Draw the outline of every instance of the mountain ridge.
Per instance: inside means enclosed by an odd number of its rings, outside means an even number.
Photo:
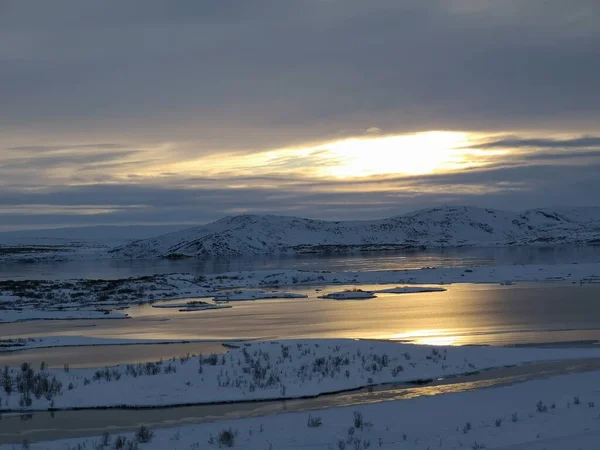
[[[282,253],[308,253],[444,247],[577,244],[600,244],[600,207],[541,208],[518,212],[466,206],[444,206],[420,210],[386,219],[351,221],[327,221],[288,216],[264,215],[246,215],[228,216],[208,224],[133,242],[114,248],[108,252],[112,257],[130,259],[258,255]]]

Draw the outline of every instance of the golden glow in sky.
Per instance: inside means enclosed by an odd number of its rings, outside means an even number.
[[[451,171],[484,165],[489,162],[489,158],[507,152],[503,150],[479,150],[470,148],[477,136],[463,132],[431,131],[412,134],[389,136],[373,136],[344,139],[304,148],[286,148],[247,154],[234,153],[206,156],[193,161],[184,161],[170,166],[164,171],[171,172],[217,176],[225,174],[236,176],[285,175],[326,179],[343,179],[376,176],[403,176],[420,175]]]
[[[321,148],[331,160],[339,161],[337,165],[327,168],[324,172],[329,175],[341,178],[399,174],[408,175],[415,175],[433,173],[440,170],[458,168],[469,163],[464,153],[456,149],[468,144],[467,133],[449,132],[428,132],[415,134],[365,139],[355,138],[327,144]]]

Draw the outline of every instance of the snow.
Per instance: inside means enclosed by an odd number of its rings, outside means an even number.
[[[330,293],[318,297],[324,299],[345,300],[361,300],[375,298],[376,296],[371,292],[359,290],[349,290],[345,291],[342,291]]]
[[[54,376],[63,385],[62,392],[53,398],[31,396],[31,406],[24,406],[18,393],[3,397],[3,409],[8,410],[34,410],[125,406],[132,407],[177,405],[303,397],[385,383],[439,378],[491,368],[530,362],[600,357],[600,349],[548,349],[469,347],[431,347],[380,341],[337,340],[290,340],[241,344],[221,357],[217,355],[185,358],[152,364],[124,365],[103,369],[75,369],[68,372],[52,369],[44,371],[51,380]],[[16,368],[10,373],[13,381],[21,370]]]
[[[457,247],[464,246],[502,246],[525,245],[590,244],[600,242],[600,208],[538,209],[522,212],[513,212],[471,207],[446,207],[423,210],[383,220],[333,222],[292,217],[265,215],[247,215],[227,217],[213,223],[134,242],[112,249],[109,253],[113,258],[128,259],[167,257],[231,256],[285,253],[316,253],[355,250],[372,250]]]
[[[600,437],[600,392],[597,387],[600,372],[580,373],[486,389],[429,396],[404,400],[331,408],[326,410],[297,412],[156,429],[151,442],[139,445],[140,450],[162,450],[219,449],[218,435],[224,430],[232,430],[235,436],[233,448],[249,450],[290,450],[299,448],[314,449],[339,449],[339,440],[347,442],[343,448],[354,449],[377,448],[385,450],[467,449],[558,450],[572,449],[597,450]],[[64,450],[76,448],[79,443],[84,448],[97,448],[100,436],[31,444],[31,450]],[[309,418],[321,420],[320,426],[308,427]],[[0,446],[1,450],[11,450],[11,444]],[[133,433],[121,433],[128,438],[133,439]],[[358,414],[362,420],[360,424],[355,423]]]
[[[446,291],[446,288],[436,287],[409,286],[408,286],[399,287],[377,290],[375,290],[374,293],[390,293],[395,294],[416,293],[441,292]]]

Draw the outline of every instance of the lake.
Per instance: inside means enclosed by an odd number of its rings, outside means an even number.
[[[234,308],[195,312],[180,312],[175,309],[153,308],[149,305],[131,307],[127,311],[132,319],[111,320],[41,321],[0,325],[0,336],[20,337],[55,335],[80,335],[97,337],[154,339],[206,339],[217,340],[246,339],[333,338],[393,339],[423,344],[456,345],[482,344],[499,345],[594,341],[600,339],[600,286],[591,284],[577,285],[554,282],[503,286],[495,284],[450,284],[446,292],[407,294],[380,294],[376,299],[357,301],[326,300],[317,298],[321,294],[350,286],[328,286],[291,289],[310,296],[305,299],[263,300],[231,303]],[[128,360],[143,361],[206,351],[201,344],[187,344],[181,347],[164,345],[142,352],[139,345],[113,351],[109,346],[94,350],[83,348],[27,351],[0,356],[0,365],[20,359],[35,362],[50,358],[60,368],[64,362],[76,366],[111,364]]]

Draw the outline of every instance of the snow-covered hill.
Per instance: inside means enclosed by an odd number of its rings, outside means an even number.
[[[466,246],[497,246],[539,244],[600,244],[600,207],[590,208],[538,209],[520,213],[472,207],[441,207],[417,211],[401,216],[381,220],[336,222],[267,215],[244,215],[224,218],[209,224],[163,235],[152,239],[138,240],[111,250],[110,254],[117,258],[140,258],[251,255],[281,253],[333,252],[351,250],[372,250],[414,248],[432,248]]]

